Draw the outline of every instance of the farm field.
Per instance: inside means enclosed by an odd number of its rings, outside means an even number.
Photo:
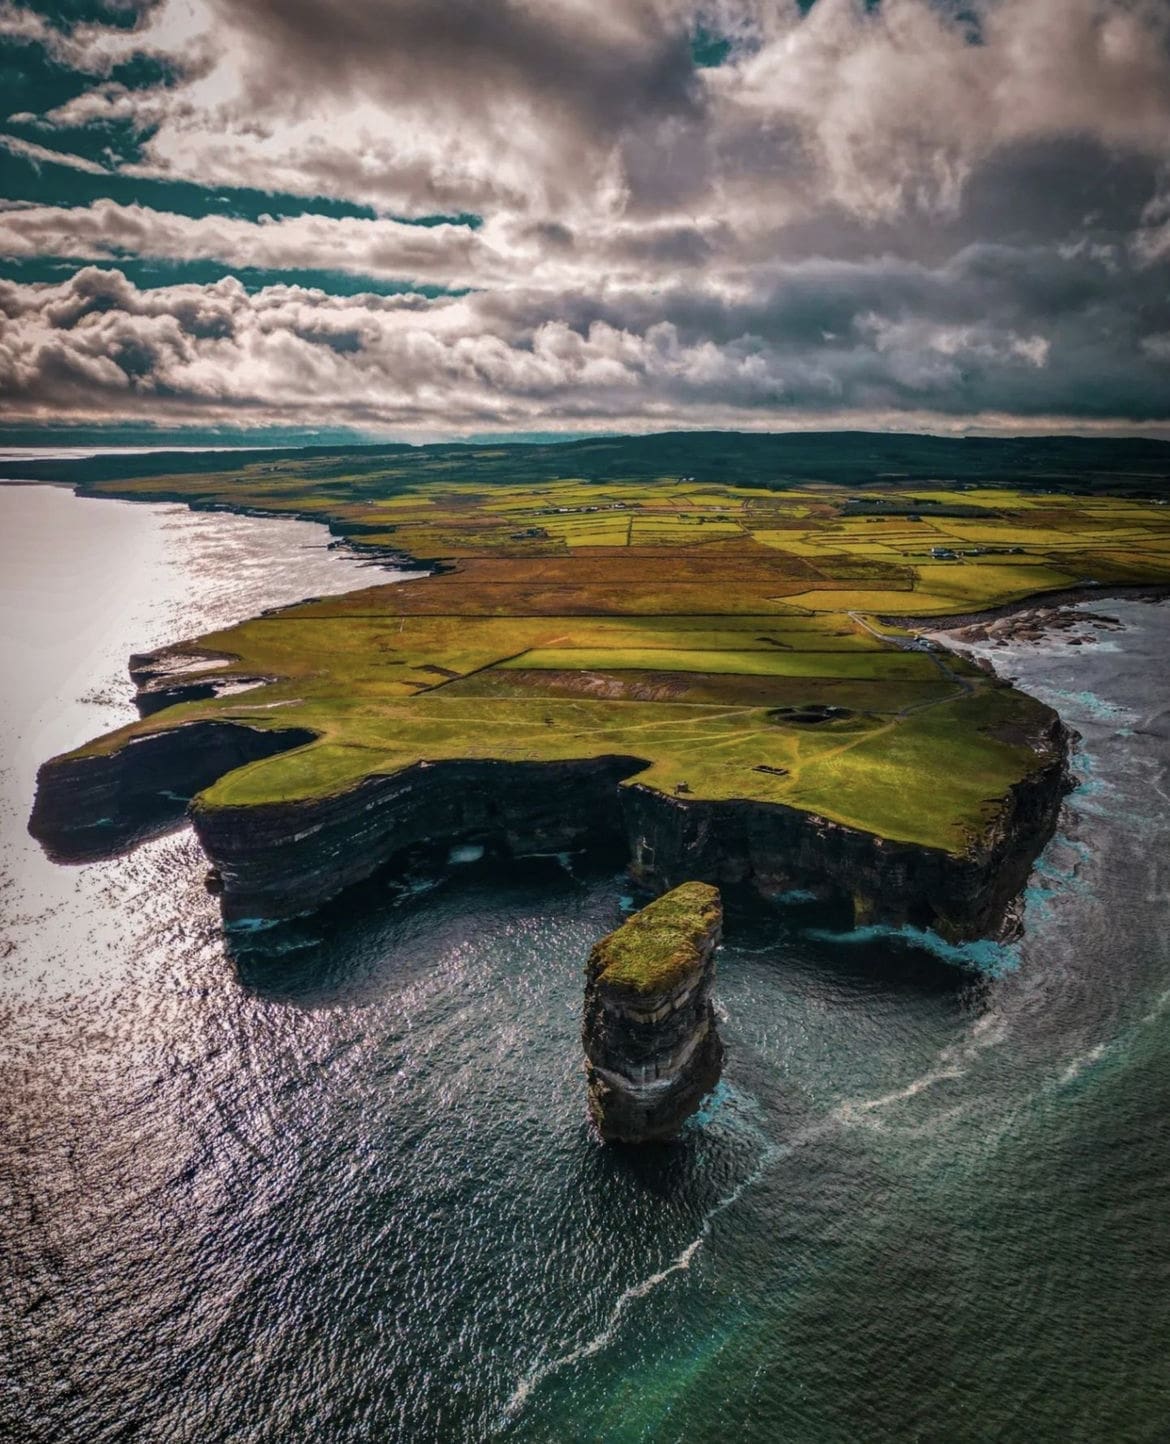
[[[251,689],[174,705],[81,750],[114,751],[135,737],[205,718],[313,732],[316,742],[231,772],[202,795],[200,806],[229,807],[322,796],[422,761],[467,758],[558,760],[621,754],[645,763],[627,782],[693,798],[747,799],[793,807],[888,838],[963,853],[1036,763],[1031,740],[1047,718],[1040,705],[969,663],[922,644],[901,620],[970,613],[1073,587],[1170,582],[1170,511],[1153,498],[972,487],[870,485],[854,490],[812,481],[776,490],[675,477],[596,481],[572,477],[514,484],[497,478],[429,479],[427,471],[321,475],[319,466],[258,460],[233,471],[102,480],[94,492],[315,517],[358,545],[424,561],[436,569],[416,579],[303,603],[183,645],[178,656],[219,659],[199,680],[251,679]]]

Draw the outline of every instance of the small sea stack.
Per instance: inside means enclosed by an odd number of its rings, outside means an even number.
[[[631,917],[624,925],[595,944],[587,962],[583,1028],[589,1111],[604,1140],[635,1144],[672,1139],[720,1078],[724,1052],[716,1027],[711,995],[715,974],[715,952],[722,935],[722,903],[717,888],[692,881],[679,886]]]

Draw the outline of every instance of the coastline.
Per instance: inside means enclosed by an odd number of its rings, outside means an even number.
[[[1149,583],[1095,586],[1087,583],[1074,587],[1036,593],[1031,596],[996,607],[962,614],[920,614],[914,615],[882,614],[879,620],[884,623],[930,634],[993,621],[1028,611],[1074,605],[1098,600],[1121,599],[1141,601],[1158,601],[1170,596],[1170,583]]]
[[[1039,853],[1053,834],[1068,780],[1069,736],[1054,713],[1038,704],[1042,724],[1024,739],[1035,764],[997,800],[997,813],[961,853],[891,838],[781,802],[735,797],[719,800],[673,796],[635,781],[648,759],[605,755],[556,762],[426,759],[399,771],[377,771],[318,798],[241,806],[211,805],[198,796],[238,765],[317,742],[320,733],[258,720],[181,720],[110,753],[56,758],[41,766],[30,829],[54,857],[81,859],[128,850],[140,838],[178,825],[189,815],[216,876],[224,920],[230,924],[279,920],[311,913],[346,889],[423,848],[438,854],[463,845],[486,847],[506,857],[616,843],[633,878],[657,891],[691,880],[748,887],[765,899],[802,889],[849,904],[855,923],[931,928],[950,942],[1010,936],[1017,925],[1013,906]],[[442,564],[366,544],[343,523],[307,509],[272,510],[220,500],[205,503],[161,486],[145,495],[60,482],[79,496],[180,504],[191,510],[293,518],[326,526],[340,544],[380,565],[405,564],[417,575],[444,571]],[[191,676],[171,688],[154,669],[169,653],[200,651],[196,641],[130,659],[142,714],[216,695],[219,682]],[[1069,592],[1043,594],[993,611],[999,613],[1054,603]],[[568,784],[567,800],[550,810],[544,803],[551,779]],[[542,800],[530,807],[517,794],[525,777]],[[918,631],[942,619],[917,616],[903,621]],[[1086,596],[1107,596],[1107,588],[1081,588]],[[589,795],[574,802],[579,779]]]
[[[479,846],[505,857],[601,848],[611,851],[642,886],[658,892],[691,880],[743,887],[767,899],[802,889],[851,907],[855,923],[932,928],[949,942],[1013,935],[1014,905],[1034,861],[1054,832],[1068,780],[1069,736],[1054,713],[1044,735],[1030,739],[1038,767],[1011,794],[994,825],[964,857],[914,843],[895,842],[787,805],[739,799],[712,801],[668,796],[635,781],[646,759],[604,756],[572,762],[423,761],[400,771],[372,775],[319,799],[241,806],[207,806],[197,795],[238,765],[309,744],[312,734],[275,725],[262,731],[237,723],[184,722],[103,756],[53,759],[41,767],[30,829],[52,855],[73,862],[130,849],[142,838],[179,825],[187,815],[219,881],[224,922],[251,925],[311,914],[350,886],[424,851],[438,857],[459,846]]]
[[[1074,795],[1028,889],[1025,937],[1001,958],[942,961],[929,938],[872,928],[850,935],[813,903],[744,913],[733,896],[717,991],[729,1060],[724,1085],[680,1144],[651,1171],[602,1150],[584,1119],[578,1036],[582,963],[593,940],[621,921],[631,888],[601,867],[454,868],[450,886],[423,869],[410,894],[374,883],[310,922],[239,938],[223,932],[199,847],[186,829],[113,863],[73,870],[37,860],[18,957],[30,1000],[13,1008],[11,1167],[30,1200],[8,1214],[5,1238],[32,1280],[77,1219],[106,1219],[93,1244],[66,1248],[48,1300],[18,1320],[42,1418],[60,1436],[123,1417],[129,1387],[150,1420],[158,1377],[174,1366],[184,1398],[227,1436],[258,1399],[294,1408],[315,1380],[342,1401],[366,1367],[406,1433],[427,1433],[428,1408],[460,1407],[459,1427],[479,1438],[522,1389],[512,1430],[524,1439],[569,1435],[581,1417],[620,1430],[656,1417],[646,1378],[679,1379],[679,1403],[704,1439],[758,1427],[761,1360],[798,1430],[818,1433],[817,1401],[899,1423],[916,1407],[942,1437],[971,1427],[972,1394],[918,1388],[955,1364],[954,1342],[984,1336],[1003,1345],[970,1367],[978,1418],[1008,1431],[1024,1426],[1002,1400],[1045,1380],[1066,1421],[1104,1396],[1127,1427],[1157,1420],[1165,1317],[1142,1284],[1160,1264],[1166,1050],[1164,915],[1141,900],[1160,882],[1166,823],[1142,758],[1166,742],[1147,731],[1111,743],[1094,792],[1088,760],[1073,763],[1091,785]],[[282,1333],[267,1353],[255,1347],[265,1299],[291,1299],[315,1353],[291,1380],[271,1360],[300,1358]],[[1129,633],[1107,650],[1039,645],[1037,672],[1121,669]],[[207,1322],[243,1282],[261,1313],[233,1304],[224,1315],[242,1364],[227,1381],[205,1350]],[[56,1330],[75,1331],[93,1386],[84,1396],[53,1388]],[[122,1262],[146,1250],[156,1290],[128,1288]],[[466,1388],[449,1388],[450,1339],[466,1338]],[[355,1299],[380,1323],[351,1354]],[[1170,609],[1131,607],[1161,637]],[[386,1240],[417,1244],[395,1273]],[[124,1204],[128,1160],[147,1184]],[[694,1333],[679,1339],[679,1309],[700,1311]],[[52,885],[61,888],[58,922],[41,918]],[[1044,1432],[1052,1416],[1038,1404],[1023,1420]],[[19,1124],[27,1117],[44,1144],[29,1150]],[[118,676],[135,641],[118,634]],[[500,1280],[530,1280],[520,1301]],[[645,1289],[682,1255],[691,1263]],[[826,1329],[848,1346],[826,1355]],[[327,1434],[332,1405],[311,1417]]]

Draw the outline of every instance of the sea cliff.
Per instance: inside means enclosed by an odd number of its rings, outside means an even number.
[[[1068,736],[1053,711],[978,666],[915,635],[913,620],[1048,592],[1066,576],[1036,539],[1030,503],[1001,492],[976,519],[968,493],[927,502],[952,524],[1025,537],[1029,546],[935,547],[943,556],[872,546],[875,508],[918,529],[923,500],[892,490],[849,499],[798,490],[761,494],[672,482],[595,488],[559,477],[522,489],[373,478],[335,511],[317,475],[260,472],[167,480],[190,503],[240,510],[297,507],[374,544],[436,561],[429,577],[303,601],[131,660],[141,719],[42,767],[30,828],[59,858],[119,850],[188,813],[213,865],[228,922],[277,920],[311,911],[379,870],[470,845],[502,858],[602,847],[653,891],[691,879],[774,897],[797,891],[849,907],[856,923],[933,928],[952,942],[1005,933],[1033,861],[1053,832],[1067,783]],[[1073,497],[1045,503],[1052,533],[1083,574],[1113,585],[1119,572],[1111,549],[1093,540],[1117,524],[1166,527],[1166,513],[1142,502],[1107,508]]]
[[[724,1056],[711,998],[715,974],[715,952],[721,939],[722,907],[717,889],[695,882],[682,885],[647,906],[593,947],[587,965],[582,1039],[584,1047],[589,1112],[602,1137],[608,1141],[643,1143],[672,1139],[719,1080]]]
[[[647,887],[664,890],[690,879],[749,888],[766,898],[799,888],[852,905],[855,922],[930,927],[954,941],[1002,933],[1011,926],[1011,906],[1053,829],[1066,790],[1067,733],[1052,713],[1031,740],[1038,764],[1005,798],[995,817],[963,855],[885,839],[787,806],[742,800],[714,801],[667,795],[636,780],[647,759],[622,754],[556,762],[441,760],[374,775],[325,797],[239,806],[211,805],[198,794],[242,764],[307,745],[314,736],[297,728],[259,729],[232,722],[191,721],[139,738],[104,754],[56,758],[41,767],[30,829],[54,857],[75,862],[125,849],[189,814],[200,842],[222,880],[221,906],[226,921],[274,921],[313,911],[353,884],[422,852],[441,865],[451,846],[471,844],[503,857],[584,849],[607,849]]]
[[[623,788],[623,813],[634,875],[646,886],[666,889],[695,876],[720,885],[744,884],[767,898],[798,890],[851,902],[855,924],[911,925],[934,930],[953,943],[1015,930],[1014,906],[1037,856],[1054,832],[1063,798],[1072,787],[1068,769],[1070,734],[1056,715],[1045,708],[1028,740],[1036,756],[1036,768],[1008,791],[994,817],[962,854],[891,840],[781,805],[744,801],[703,802],[664,794],[636,783]]]
[[[227,773],[246,764],[311,742],[314,735],[301,729],[259,729],[232,722],[201,721],[130,739],[119,749],[93,755],[67,754],[41,766],[28,830],[56,861],[78,863],[126,851],[145,839],[182,823],[192,797]]]

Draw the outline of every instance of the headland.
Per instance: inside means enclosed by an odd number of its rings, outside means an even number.
[[[688,880],[745,885],[765,896],[801,889],[850,903],[856,920],[932,927],[953,941],[1003,932],[1033,860],[1052,832],[1067,783],[1067,739],[1056,715],[1039,702],[918,634],[916,621],[981,612],[1072,588],[1163,585],[1170,579],[1170,514],[1150,490],[1050,488],[869,479],[849,489],[822,481],[723,482],[696,437],[694,472],[639,479],[552,475],[512,482],[500,476],[499,447],[429,468],[427,447],[359,468],[331,455],[252,460],[239,468],[96,480],[87,493],[316,517],[349,544],[426,566],[418,579],[304,602],[134,660],[142,719],[44,766],[30,827],[55,855],[67,858],[118,850],[189,813],[220,879],[227,921],[267,921],[305,912],[410,851],[473,844],[508,854],[614,847],[646,885],[658,891]]]

